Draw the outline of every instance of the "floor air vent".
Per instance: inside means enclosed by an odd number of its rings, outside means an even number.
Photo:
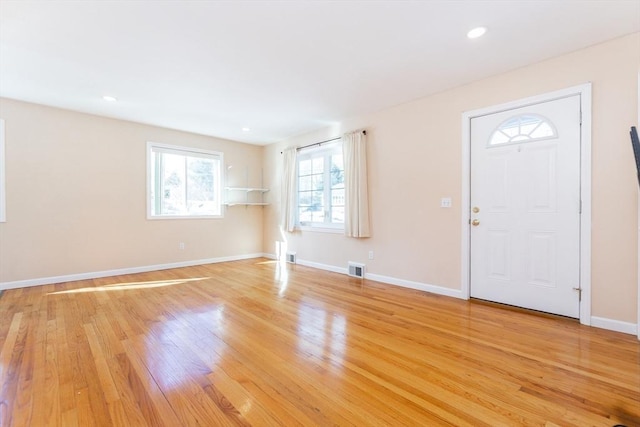
[[[296,262],[296,253],[294,252],[287,252],[286,255],[286,262],[295,264]]]
[[[348,262],[348,275],[354,277],[360,278],[364,278],[365,272],[365,265],[363,264],[356,263],[352,262]]]

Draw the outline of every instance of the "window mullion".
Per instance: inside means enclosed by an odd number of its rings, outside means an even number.
[[[324,223],[331,223],[331,185],[331,154],[325,154],[324,159],[324,194],[325,208]]]
[[[164,182],[163,175],[164,177],[163,168],[163,154],[161,153],[155,152],[155,162],[154,166],[155,170],[154,185],[154,191],[156,192],[156,196],[154,201],[156,214],[162,214],[162,201],[164,197]]]
[[[184,195],[183,200],[183,205],[185,209],[185,214],[189,215],[188,202],[188,198],[187,194],[188,188],[188,156],[185,155],[184,160],[184,166],[183,195]]]

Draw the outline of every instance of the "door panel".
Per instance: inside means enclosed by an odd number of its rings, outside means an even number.
[[[474,220],[470,235],[470,249],[471,297],[499,302],[574,317],[579,317],[579,293],[573,289],[579,286],[580,254],[580,96],[577,95],[471,119],[471,219]]]
[[[496,280],[510,281],[509,267],[511,264],[509,257],[510,251],[509,246],[510,238],[508,230],[498,230],[494,229],[489,231],[488,236],[488,250],[487,252],[489,256],[488,265],[489,266],[488,273],[489,277]]]
[[[541,213],[539,212],[551,213],[556,212],[557,191],[556,172],[556,146],[547,147],[541,146],[530,146],[529,161],[525,164],[526,170],[525,176],[531,177],[526,181],[527,207],[528,213]]]
[[[551,287],[556,287],[556,234],[551,232],[530,231],[529,236],[529,240],[526,247],[531,250],[527,255],[529,263],[528,276],[528,283],[532,285]]]
[[[487,160],[489,162],[486,174],[487,178],[485,184],[488,194],[486,195],[488,204],[487,208],[494,213],[503,212],[507,212],[507,197],[509,184],[508,179],[508,159],[498,153],[498,155],[489,157]]]

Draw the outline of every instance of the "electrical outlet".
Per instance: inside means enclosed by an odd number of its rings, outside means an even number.
[[[369,260],[373,260],[374,258],[374,251],[372,250],[371,249],[368,253],[368,258]]]
[[[446,198],[441,198],[441,202],[440,207],[443,208],[451,208],[452,206],[452,201],[450,197],[444,197]]]
[[[184,242],[180,242],[179,245],[179,250],[184,250],[185,248],[185,244]]]

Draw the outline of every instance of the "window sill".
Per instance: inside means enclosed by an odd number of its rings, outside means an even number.
[[[183,216],[151,216],[147,215],[147,220],[164,220],[187,219],[223,219],[223,215],[213,215]]]
[[[344,234],[344,228],[319,227],[315,226],[300,225],[298,228],[300,231],[307,232],[330,233],[328,234]]]

